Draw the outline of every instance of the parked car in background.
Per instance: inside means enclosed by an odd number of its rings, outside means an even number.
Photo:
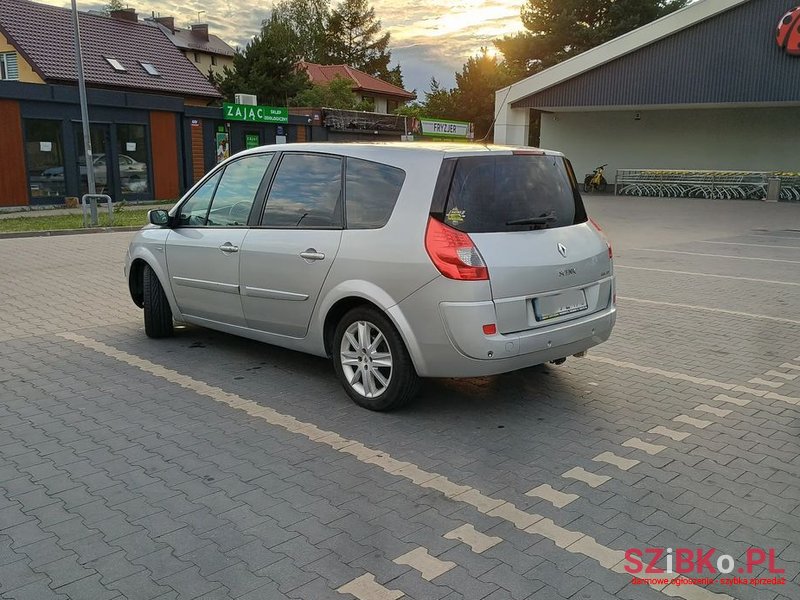
[[[611,247],[597,226],[588,219],[571,165],[561,153],[533,149],[459,144],[299,144],[261,147],[237,154],[210,172],[169,211],[150,211],[150,225],[135,235],[129,249],[125,268],[133,301],[144,310],[145,332],[154,339],[172,334],[174,321],[191,323],[332,359],[336,373],[349,397],[369,410],[398,408],[416,394],[420,377],[470,377],[497,374],[577,355],[609,338],[615,322],[614,278]]]
[[[124,154],[118,155],[119,175],[124,185],[129,181],[144,181],[146,186],[147,176],[147,164],[136,160],[128,155]],[[107,184],[107,159],[105,154],[93,155],[93,166],[95,181],[99,186],[103,186]],[[59,166],[47,169],[42,172],[42,177],[46,180],[64,180],[64,166]],[[79,163],[79,170],[81,178],[86,178],[87,172],[85,157],[81,156],[78,161]]]

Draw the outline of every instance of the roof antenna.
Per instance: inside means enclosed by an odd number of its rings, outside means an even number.
[[[499,108],[496,112],[492,121],[488,128],[486,133],[484,137],[480,139],[477,143],[483,143],[488,149],[488,143],[485,141],[494,126],[499,115],[500,110]],[[502,103],[501,104],[501,108],[505,103],[510,93],[513,84],[510,84],[507,89],[507,91]]]

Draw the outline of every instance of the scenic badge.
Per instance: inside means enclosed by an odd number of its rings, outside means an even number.
[[[449,224],[454,225],[458,225],[464,222],[466,215],[466,211],[453,207],[446,213],[445,217],[445,221]]]

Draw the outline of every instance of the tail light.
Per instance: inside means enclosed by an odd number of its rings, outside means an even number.
[[[598,223],[591,218],[589,218],[590,223],[596,230],[600,235],[606,244],[608,248],[608,255],[609,259],[613,259],[613,250],[610,241]]]
[[[457,280],[489,280],[488,270],[480,254],[468,234],[450,227],[431,217],[428,222],[425,238],[425,248],[435,267],[446,277]]]

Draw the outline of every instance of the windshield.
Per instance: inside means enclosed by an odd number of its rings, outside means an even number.
[[[522,231],[538,228],[556,228],[586,221],[586,214],[564,158],[559,156],[533,155],[503,155],[457,158],[442,218],[447,225],[468,233]]]

